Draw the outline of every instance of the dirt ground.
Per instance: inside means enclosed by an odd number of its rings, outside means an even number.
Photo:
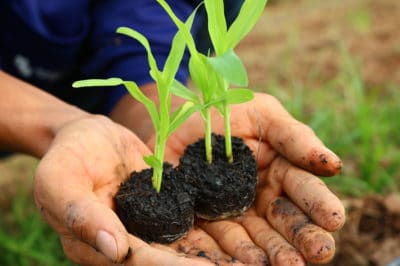
[[[254,30],[240,45],[238,51],[249,71],[250,82],[253,87],[261,88],[270,82],[278,82],[289,85],[292,81],[308,83],[312,79],[323,84],[334,78],[338,73],[346,53],[356,60],[367,88],[372,89],[384,86],[400,86],[400,0],[350,0],[346,1],[340,0],[325,1],[321,0],[287,1],[281,0],[268,6],[264,15]],[[371,196],[359,199],[343,199],[347,212],[347,221],[343,229],[335,235],[337,250],[334,261],[328,265],[347,266],[365,266],[370,265],[385,266],[394,259],[400,256],[400,196]]]
[[[337,245],[337,251],[333,262],[328,265],[363,266],[368,266],[372,265],[383,266],[387,265],[396,258],[400,258],[400,195],[396,195],[380,196],[372,195],[361,199],[353,199],[343,200],[347,211],[347,220],[343,229],[334,235]],[[393,265],[396,266],[400,265],[400,263]]]
[[[315,76],[321,84],[334,78],[343,60],[343,55],[346,51],[359,62],[363,77],[368,87],[385,84],[400,84],[400,0],[350,0],[346,1],[338,0],[327,1],[321,0],[301,0],[299,1],[274,1],[279,3],[268,6],[264,15],[253,31],[240,45],[238,51],[249,70],[250,82],[253,86],[261,86],[277,78],[279,82],[306,81]]]

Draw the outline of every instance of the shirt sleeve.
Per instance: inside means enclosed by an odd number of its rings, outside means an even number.
[[[108,1],[97,2],[91,11],[93,27],[86,50],[85,61],[82,68],[83,75],[87,78],[99,78],[118,77],[127,80],[135,81],[139,86],[147,83],[152,82],[149,72],[149,68],[146,51],[138,41],[119,34],[115,33],[116,29],[121,26],[126,26],[132,28],[141,33],[148,38],[153,53],[161,70],[170,50],[170,43],[177,30],[176,27],[165,12],[156,1],[140,0],[133,1],[119,0],[106,0]],[[193,10],[194,6],[187,1],[179,0],[172,0],[168,2],[180,19],[186,19]],[[107,97],[105,105],[105,113],[110,112],[114,106],[122,96],[126,94],[126,89],[121,86],[116,88],[110,88],[107,92]],[[186,81],[188,74],[187,66],[188,64],[188,54],[186,53],[177,74],[177,79],[181,81]]]

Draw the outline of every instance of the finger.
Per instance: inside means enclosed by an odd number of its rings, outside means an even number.
[[[270,143],[278,152],[294,164],[312,172],[317,175],[324,176],[331,176],[336,174],[341,171],[342,164],[341,160],[321,142],[310,127],[301,123],[293,118],[274,97],[264,94],[258,94],[254,101],[255,111],[251,112],[249,110],[249,115],[254,122],[262,126],[262,137],[263,141]],[[254,127],[254,133],[256,137],[260,130]]]
[[[110,259],[105,256],[101,253],[97,251],[91,246],[79,240],[73,236],[57,218],[53,216],[42,207],[40,210],[45,220],[49,223],[52,228],[54,228],[61,237],[60,238],[64,253],[67,258],[76,263],[80,265],[114,265]]]
[[[129,249],[128,234],[116,214],[106,205],[98,201],[97,195],[78,186],[64,192],[62,197],[57,199],[47,190],[43,190],[41,185],[35,188],[37,204],[44,214],[57,231],[61,231],[66,230],[78,239],[90,245],[101,252],[113,262],[121,262],[126,256]],[[54,202],[55,198],[59,201]]]
[[[115,262],[121,262],[126,256],[129,249],[129,245],[127,237],[127,232],[115,213],[109,208],[95,199],[90,200],[85,198],[78,201],[69,202],[66,207],[66,211],[65,220],[66,224],[76,237],[98,249],[99,250],[110,259]]]
[[[163,244],[159,244],[159,243],[154,242],[149,245],[157,249],[172,253],[173,254],[177,253],[175,252],[177,251],[173,248]]]
[[[256,244],[264,249],[267,253],[271,265],[278,266],[299,266],[306,265],[304,259],[299,251],[297,250],[291,245],[277,232],[272,228],[264,218],[257,216],[254,210],[249,210],[246,214],[239,218],[238,221],[246,229],[250,236]]]
[[[169,246],[178,252],[197,256],[206,258],[212,262],[218,265],[241,265],[241,263],[233,258],[227,254],[221,249],[216,241],[209,235],[204,231],[196,226],[184,237],[180,240],[173,243]]]
[[[277,152],[267,143],[257,139],[249,138],[245,140],[246,145],[252,150],[254,155],[257,162],[257,166],[259,171],[265,170],[277,155]]]
[[[290,164],[289,162],[282,158],[277,158],[271,165],[267,175],[270,184],[275,184],[275,190],[278,191],[277,187],[280,185],[283,192],[287,194],[290,199],[298,206],[318,225],[329,231],[335,231],[341,228],[345,222],[345,212],[344,207],[340,200],[329,190],[322,180],[305,171]],[[272,197],[277,197],[272,193],[265,193],[259,204],[263,205],[272,201]]]
[[[218,241],[218,243],[226,252],[240,261],[246,264],[255,265],[265,265],[269,264],[267,256],[263,250],[260,247],[256,246],[243,227],[237,223],[233,221],[227,220],[222,220],[220,221],[215,221],[211,222],[205,221],[199,221],[199,226],[211,236]]]
[[[130,235],[129,240],[132,247],[123,262],[124,265],[169,265],[192,265],[205,266],[211,264],[205,260],[197,258],[192,260],[179,255],[167,247],[162,245],[155,245],[155,247],[151,247],[143,241]],[[93,247],[76,239],[68,237],[63,237],[62,241],[64,252],[72,261],[81,265],[95,266],[100,265],[109,266],[118,265],[113,263],[101,253],[96,251]]]
[[[273,123],[268,130],[268,138],[271,144],[277,151],[294,164],[320,176],[331,176],[341,172],[342,162],[334,153],[324,146],[320,140],[315,135],[311,128],[299,122],[293,120],[291,121],[286,121],[283,125],[279,123]]]
[[[214,264],[207,260],[199,257],[191,258],[171,252],[171,250],[166,250],[165,248],[159,249],[155,247],[150,246],[141,240],[129,234],[129,240],[132,252],[128,259],[126,261],[126,265],[148,265],[171,266],[169,265],[180,266],[192,265],[195,266],[209,266]]]
[[[312,223],[312,221],[294,204],[288,199],[283,197],[279,197],[268,205],[266,216],[271,225],[301,252],[306,260],[311,263],[320,264],[329,262],[332,259],[335,252],[335,245],[333,237],[326,231]]]
[[[94,266],[99,265],[110,266],[115,265],[106,257],[101,253],[97,251],[91,246],[83,242],[71,237],[63,236],[65,237],[61,237],[61,241],[63,248],[64,253],[71,261],[80,265]]]

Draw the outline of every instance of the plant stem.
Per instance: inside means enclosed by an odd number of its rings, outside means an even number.
[[[228,104],[224,103],[224,125],[225,145],[225,152],[229,163],[232,163],[233,161],[232,147],[231,136],[230,117],[230,109]]]
[[[168,88],[163,84],[157,84],[159,99],[160,103],[159,107],[160,121],[160,125],[159,132],[156,133],[156,138],[155,149],[154,154],[160,163],[159,167],[153,167],[153,173],[152,182],[153,186],[157,192],[160,192],[162,182],[163,168],[163,164],[166,144],[168,137],[168,131],[170,123],[170,119],[169,112],[171,104],[171,96],[165,88]]]
[[[153,173],[152,182],[153,186],[157,192],[157,193],[160,192],[162,182],[163,168],[162,161],[163,163],[165,150],[166,142],[167,138],[166,138],[160,135],[162,134],[157,134],[155,146],[155,156],[161,163],[161,167],[154,167],[153,169]]]
[[[206,158],[209,164],[210,163],[211,165],[212,161],[212,144],[211,140],[212,136],[211,115],[211,111],[210,108],[207,108],[205,111],[205,142]]]

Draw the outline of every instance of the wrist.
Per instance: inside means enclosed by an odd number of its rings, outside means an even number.
[[[41,113],[51,113],[51,115],[45,115],[44,118],[37,129],[39,134],[42,136],[43,142],[42,147],[38,149],[39,156],[43,155],[46,152],[54,138],[61,129],[66,125],[74,121],[95,116],[95,115],[86,112],[72,105],[67,104],[63,102],[61,102],[53,106],[48,106],[41,110]]]
[[[39,157],[44,155],[58,130],[65,124],[73,120],[90,115],[85,112],[64,102],[49,94],[27,83],[15,78],[4,72],[0,71],[0,93],[2,96],[0,102],[0,139],[0,150],[6,150],[24,153]]]
[[[16,151],[29,154],[34,156],[40,158],[46,153],[58,132],[67,124],[83,118],[92,116],[92,115],[74,106],[65,103],[54,98],[54,103],[46,105],[40,106],[36,109],[34,113],[27,113],[20,120],[20,125],[13,130],[26,130],[25,134],[15,134],[16,139],[14,147],[11,147]]]

